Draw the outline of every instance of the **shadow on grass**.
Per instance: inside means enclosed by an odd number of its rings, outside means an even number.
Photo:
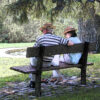
[[[15,82],[28,81],[29,80],[28,75],[24,74],[17,74],[19,75],[15,75],[7,77],[0,77],[0,88],[6,86],[8,82]]]
[[[62,95],[59,94],[53,97],[44,97],[36,99],[33,100],[53,100],[51,99],[56,100],[100,100],[100,87],[98,88],[90,88],[92,89],[82,88],[78,89],[78,91],[77,92],[73,91],[72,93],[68,92],[66,92]]]
[[[8,85],[6,84],[9,82],[19,82],[26,81],[26,82],[30,80],[29,75],[30,74],[17,74],[15,75],[14,75],[6,77],[0,77],[0,88]],[[51,77],[51,71],[47,72],[43,72],[42,74],[42,78],[46,78]]]
[[[64,92],[64,94],[63,95],[59,94],[55,94],[55,96],[51,97],[53,96],[49,97],[45,97],[29,99],[29,94],[26,94],[22,96],[16,96],[15,98],[15,95],[9,95],[13,97],[10,97],[15,99],[13,100],[53,100],[51,99],[56,100],[100,100],[100,87],[96,88],[91,88],[91,89],[83,87],[75,87],[73,91],[71,92],[66,92],[68,91]],[[27,75],[25,74],[18,74],[20,75],[15,75],[7,77],[1,78],[0,79],[0,87],[6,86],[8,82],[17,82],[26,81],[27,83],[28,79],[29,81],[28,74]],[[48,72],[47,73],[43,73],[43,77],[50,77],[48,76],[52,74],[51,73],[47,74]],[[60,91],[62,91],[61,88]]]

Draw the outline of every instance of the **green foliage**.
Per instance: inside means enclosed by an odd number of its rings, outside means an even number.
[[[1,1],[0,8],[0,42],[7,42],[8,44],[8,39],[7,41],[8,37],[8,36],[6,28],[3,24],[4,19],[5,21],[6,16],[4,6],[3,1]]]
[[[47,17],[48,15],[51,20],[53,22],[55,18],[63,13],[64,16],[65,14],[65,17],[69,15],[69,13],[71,17],[72,16],[74,15],[74,17],[82,17],[86,18],[92,16],[91,13],[90,9],[94,6],[95,2],[87,2],[87,0],[17,0],[17,1],[7,6],[7,10],[9,14],[10,12],[13,16],[15,20],[16,23],[17,19],[19,21],[22,23],[27,21],[28,19],[28,14],[30,14],[30,13],[34,15],[35,18],[38,17],[46,16]]]
[[[6,8],[8,9],[7,12],[11,12],[11,13],[13,16],[13,18],[15,22],[19,21],[21,24],[28,21],[28,16],[27,15],[28,11],[33,10],[35,16],[36,14],[36,17],[39,17],[42,13],[42,11],[45,11],[45,7],[43,3],[43,0],[16,0],[18,1],[11,3],[13,4],[8,5],[10,6]]]
[[[32,14],[29,19],[30,21],[26,24],[19,25],[21,24],[17,22],[17,24],[12,22],[12,17],[8,16],[4,21],[3,23],[6,28],[7,33],[6,31],[7,35],[8,33],[8,38],[10,43],[23,42],[34,42],[36,39],[38,37],[42,34],[40,30],[39,29],[44,23],[48,22],[48,19],[45,19],[45,17],[41,17],[40,19],[34,19],[34,17]],[[74,20],[71,18],[67,19],[69,20],[60,17],[58,18],[57,18],[54,24],[56,27],[55,31],[54,29],[55,34],[62,36],[63,36],[63,34],[64,28],[68,26],[69,25],[73,26],[73,27],[77,28],[77,24],[76,20]]]
[[[6,30],[9,32],[7,32],[9,40],[10,43],[23,42],[33,42],[36,40],[36,36],[37,38],[40,34],[40,31],[38,30],[40,27],[40,21],[38,20],[31,20],[29,23],[21,25],[18,23],[16,24],[12,22],[12,17],[8,16],[4,21],[3,23],[6,28]]]
[[[91,14],[91,9],[93,9],[97,11],[95,12],[99,14],[100,10],[100,6],[98,2],[86,2],[86,0],[82,0],[82,3],[81,0],[10,0],[9,2],[5,0],[4,0],[0,6],[2,5],[2,8],[4,13],[2,14],[0,13],[3,19],[1,23],[0,24],[0,30],[2,31],[0,34],[0,42],[32,42],[36,40],[36,39],[41,33],[39,30],[40,27],[46,22],[53,22],[53,23],[56,27],[55,33],[58,35],[64,36],[63,35],[62,33],[64,29],[67,25],[75,27],[76,29],[78,28],[77,19],[83,17],[84,20],[90,18],[94,16],[93,11]],[[6,10],[8,14],[8,16],[6,16],[6,15]],[[6,18],[4,17],[5,15],[6,17]],[[1,8],[0,10],[1,11]],[[24,24],[25,23],[27,24]]]
[[[97,3],[96,1],[95,6],[96,14],[100,15],[100,3]]]

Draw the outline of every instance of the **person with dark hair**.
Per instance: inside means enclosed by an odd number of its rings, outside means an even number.
[[[78,64],[82,54],[80,53],[68,53],[70,54],[65,54],[62,56],[61,54],[60,59],[60,61],[63,62],[70,64]],[[64,32],[65,38],[67,38],[67,40],[71,41],[75,44],[81,43],[80,39],[78,38],[76,33],[76,29],[71,27],[67,27]]]

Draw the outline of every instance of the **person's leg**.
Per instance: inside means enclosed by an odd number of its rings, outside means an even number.
[[[52,80],[56,79],[57,81],[57,77],[58,79],[60,77],[60,73],[59,70],[53,70],[53,74],[52,72],[53,77]],[[43,62],[43,66],[46,67],[50,67],[52,64],[53,66],[52,62]]]
[[[35,76],[36,78],[35,74],[29,74],[30,82],[29,87],[34,88],[35,88]],[[33,67],[37,65],[37,58],[35,57],[31,57],[30,60],[30,65]]]
[[[59,77],[60,75],[60,74],[59,70],[53,70],[52,74],[54,78],[55,77]]]
[[[36,75],[34,74],[29,74],[30,82],[29,86],[32,88],[35,88],[35,83]],[[36,57],[32,57],[31,59],[30,57],[30,63],[32,67],[36,66],[37,64],[37,58]],[[51,66],[51,62],[43,62],[43,66],[46,67]],[[48,82],[45,80],[41,81],[43,80],[40,81],[43,82]]]
[[[73,64],[71,62],[71,58],[70,58],[69,54],[64,54],[63,59],[64,57],[64,62],[68,64]]]
[[[60,56],[59,55],[55,55],[51,63],[51,65],[55,66],[59,66],[59,58]],[[59,77],[59,73],[58,72],[60,71],[56,70],[53,70],[53,74],[52,72],[53,77]]]
[[[61,77],[60,71],[58,70],[53,70],[52,75],[52,79],[51,80],[52,82],[57,80],[57,79]],[[51,65],[55,66],[59,66],[60,55],[55,55],[51,63]]]
[[[31,88],[35,88],[35,74],[29,74],[30,81],[29,86]]]
[[[64,64],[64,62],[70,64],[71,64],[71,60],[68,54],[63,54],[65,55],[60,55],[59,60],[59,62],[63,62]],[[58,80],[59,81],[63,81],[65,79],[63,75],[61,74],[60,74],[59,70],[53,70],[53,77],[59,77]]]
[[[65,62],[64,57],[64,55],[60,55],[59,61],[61,62]]]

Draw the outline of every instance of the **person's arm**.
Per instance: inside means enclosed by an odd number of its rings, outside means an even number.
[[[66,43],[69,47],[70,46],[75,44],[71,41],[67,39],[63,38],[60,39],[60,44],[62,44],[66,45]]]
[[[39,39],[37,39],[33,47],[39,47]]]
[[[75,45],[74,44],[70,39],[67,43],[68,47],[69,46]]]

